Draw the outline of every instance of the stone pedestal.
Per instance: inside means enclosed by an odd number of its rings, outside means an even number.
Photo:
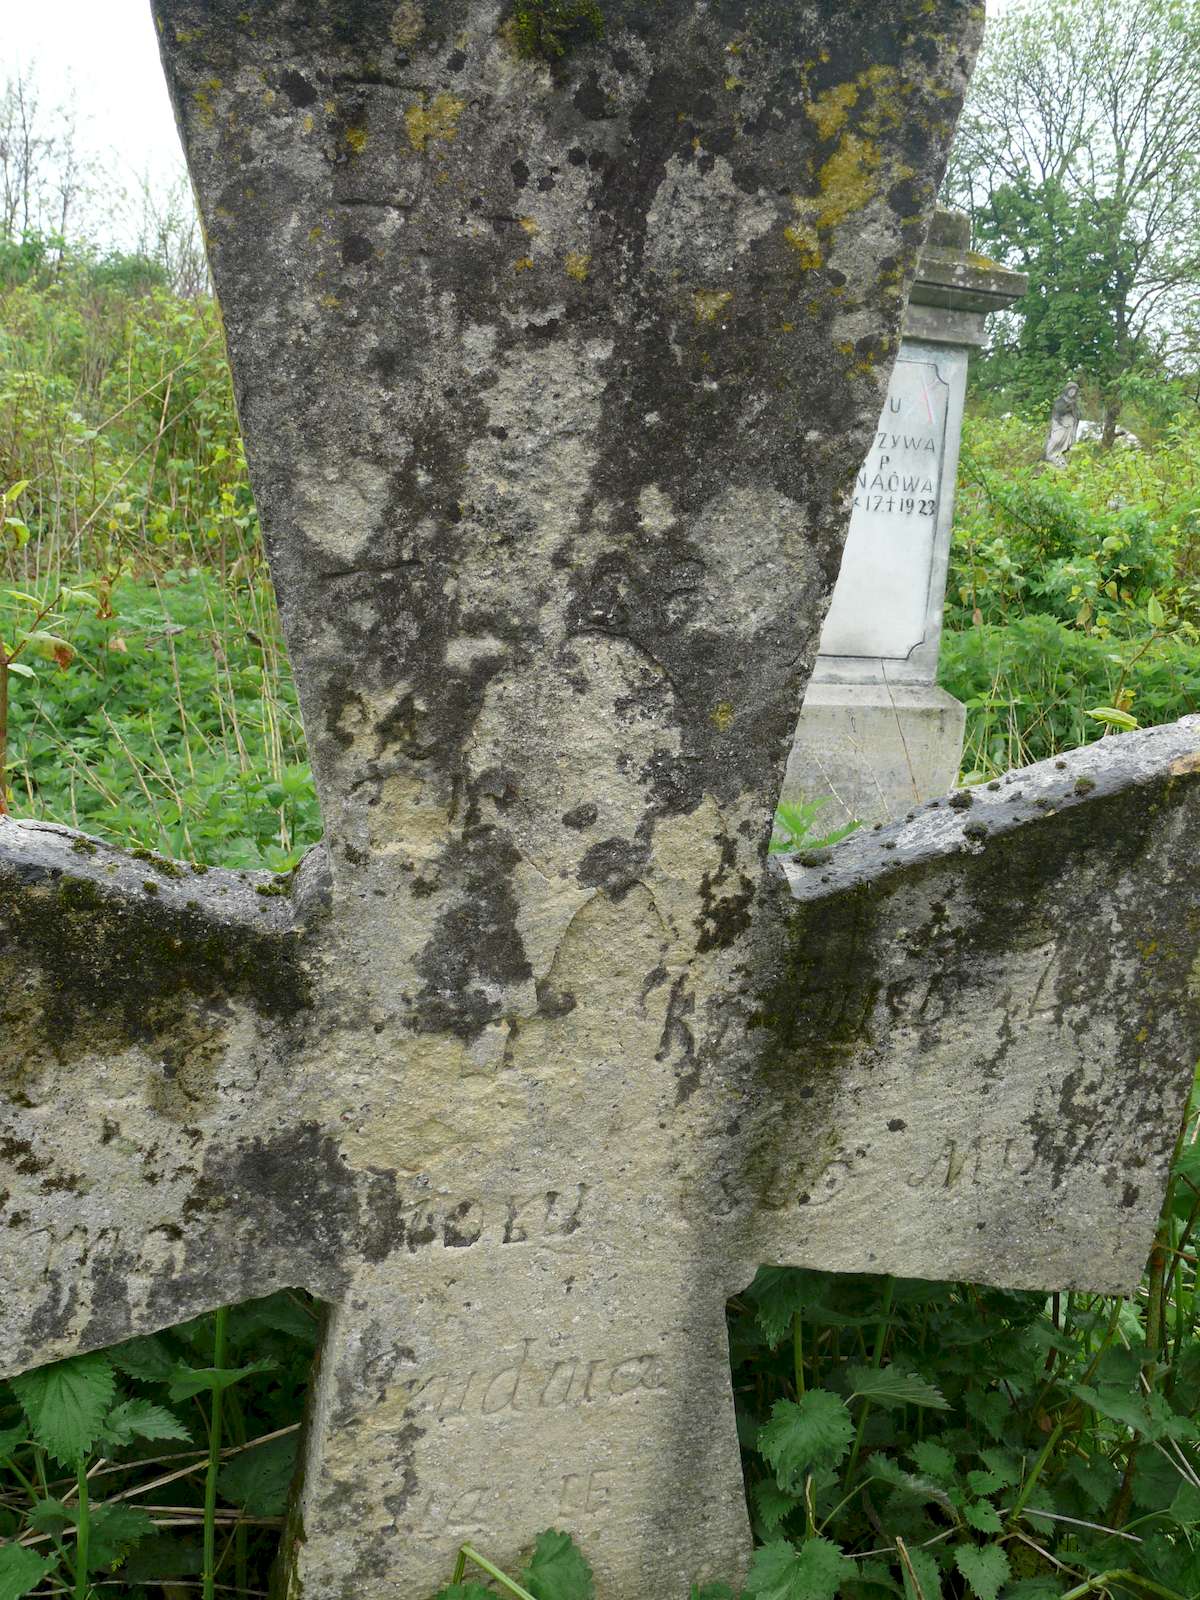
[[[878,430],[856,484],[844,558],[821,635],[820,651],[798,724],[783,793],[784,800],[830,798],[816,827],[821,833],[849,819],[872,822],[896,817],[953,786],[960,764],[966,710],[936,683],[969,349],[985,342],[987,314],[1011,305],[1026,288],[1027,279],[970,253],[968,219],[957,213],[939,212],[911,294],[901,347]]]

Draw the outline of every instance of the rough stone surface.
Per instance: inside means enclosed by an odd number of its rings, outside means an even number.
[[[891,821],[934,796],[945,794],[958,780],[967,712],[962,704],[937,685],[880,679],[873,683],[814,680],[808,686],[781,794],[786,801],[826,801],[813,823],[817,837],[849,822]]]
[[[825,1156],[794,1117],[764,981],[777,972],[786,898],[761,865],[794,717],[841,550],[845,498],[879,412],[909,284],[980,27],[982,6],[941,0],[729,6],[605,4],[605,36],[551,64],[519,58],[509,18],[494,6],[155,0],[166,66],[201,203],[252,470],[308,730],[329,845],[293,887],[214,873],[196,884],[13,822],[0,828],[7,967],[29,987],[11,1036],[32,1068],[3,1108],[18,1153],[4,1186],[18,1225],[5,1230],[4,1357],[14,1367],[97,1344],[291,1281],[332,1302],[288,1555],[288,1592],[327,1600],[416,1599],[448,1579],[454,1545],[469,1535],[506,1563],[550,1524],[577,1531],[606,1600],[685,1594],[692,1577],[736,1578],[748,1545],[723,1326],[723,1302],[769,1256],[804,1261],[812,1230],[781,1193],[770,1150],[796,1151],[817,1183]],[[148,958],[125,966],[60,1040],[44,1039],[37,998],[61,983],[62,951],[97,952],[116,943],[108,914]]]
[[[1200,808],[1200,717],[1102,742],[924,805],[902,822],[853,835],[833,852],[789,858],[783,869],[801,905],[771,1022],[782,1063],[776,1115],[805,1122],[803,1149],[779,1191],[793,1197],[797,1170],[807,1199],[793,1217],[784,1256],[831,1269],[973,1279],[1014,1287],[1131,1293],[1144,1265],[1198,1051],[1200,892],[1194,865]]]

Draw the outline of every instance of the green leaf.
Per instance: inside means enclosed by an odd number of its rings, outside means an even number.
[[[871,1475],[912,1497],[922,1501],[933,1501],[948,1510],[952,1509],[952,1501],[945,1486],[923,1475],[908,1473],[889,1457],[881,1453],[875,1453],[870,1457],[869,1464]]]
[[[113,1368],[106,1355],[96,1352],[73,1357],[9,1379],[36,1441],[65,1466],[73,1466],[89,1452],[100,1437],[105,1417],[111,1408],[115,1387]]]
[[[156,1440],[172,1439],[190,1442],[192,1435],[183,1422],[167,1409],[143,1399],[131,1399],[118,1405],[107,1417],[104,1429],[106,1443],[119,1446],[129,1444],[134,1437]]]
[[[1147,1441],[1153,1442],[1164,1437],[1185,1438],[1196,1436],[1196,1425],[1192,1421],[1173,1412],[1162,1396],[1154,1392],[1144,1395],[1131,1393],[1116,1384],[1100,1384],[1095,1387],[1075,1383],[1071,1388],[1074,1394],[1099,1413],[1143,1435]]]
[[[906,1546],[906,1552],[913,1571],[911,1575],[905,1563],[900,1563],[903,1577],[905,1600],[936,1600],[940,1600],[943,1593],[939,1569],[933,1557],[925,1550]],[[914,1574],[920,1586],[920,1596],[913,1580]]]
[[[1103,706],[1087,710],[1086,715],[1111,727],[1126,731],[1136,730],[1139,726],[1138,720],[1126,711],[1116,708]]]
[[[757,1550],[747,1578],[744,1594],[754,1600],[834,1600],[843,1581],[854,1575],[854,1569],[846,1560],[839,1546],[818,1536],[795,1546],[784,1540],[775,1541]]]
[[[1020,1481],[1022,1473],[1021,1460],[1014,1452],[994,1447],[988,1447],[977,1452],[988,1471],[996,1476],[1002,1486],[1014,1486]]]
[[[8,672],[27,679],[36,679],[36,671],[24,662],[18,660],[8,662]]]
[[[21,1427],[6,1429],[0,1429],[0,1464],[8,1462],[16,1452],[28,1439],[28,1433],[26,1429]]]
[[[997,1600],[1001,1588],[1010,1578],[1010,1568],[1007,1556],[1001,1547],[993,1544],[983,1547],[968,1545],[957,1546],[954,1551],[955,1562],[977,1600]]]
[[[196,1368],[178,1364],[173,1367],[168,1392],[169,1399],[176,1402],[206,1391],[223,1391],[253,1374],[275,1369],[277,1363],[270,1359],[264,1358],[238,1368]]]
[[[112,1504],[101,1504],[92,1508],[90,1519],[89,1555],[88,1566],[90,1571],[110,1570],[142,1539],[154,1533],[154,1524],[149,1514],[140,1507],[120,1502]]]
[[[1163,626],[1165,620],[1163,608],[1156,595],[1151,595],[1146,606],[1147,617],[1153,629],[1158,630]]]
[[[767,1478],[759,1481],[753,1485],[752,1495],[762,1528],[768,1534],[774,1533],[789,1513],[802,1503],[799,1498],[781,1489],[775,1480]]]
[[[994,1471],[972,1469],[967,1474],[967,1483],[974,1494],[981,1496],[989,1495],[1013,1481]]]
[[[61,668],[65,668],[74,658],[76,653],[73,646],[59,636],[41,629],[26,634],[22,642],[22,648],[29,650],[38,658],[53,662]]]
[[[568,1533],[548,1529],[538,1536],[532,1559],[521,1581],[536,1600],[593,1600],[594,1590],[592,1571]]]
[[[700,1586],[693,1584],[690,1590],[689,1600],[737,1600],[735,1593],[728,1585],[720,1582],[715,1582]]]
[[[1183,1527],[1188,1528],[1200,1524],[1200,1490],[1191,1484],[1185,1482],[1180,1485],[1171,1502],[1169,1512],[1170,1516]]]
[[[67,1527],[74,1526],[78,1507],[69,1507],[61,1500],[50,1498],[44,1498],[36,1501],[27,1514],[27,1520],[31,1529],[38,1532],[58,1532]]]
[[[1003,1522],[995,1506],[986,1500],[981,1500],[965,1506],[963,1515],[970,1526],[983,1533],[994,1534],[1000,1533],[1003,1528]]]
[[[145,1335],[110,1348],[106,1353],[116,1368],[130,1377],[148,1381],[158,1381],[171,1378],[178,1364],[163,1340],[158,1335]]]
[[[32,1550],[15,1544],[0,1545],[0,1600],[20,1600],[38,1585],[56,1567],[56,1559],[43,1558]]]
[[[913,1447],[909,1454],[921,1473],[938,1482],[948,1484],[952,1482],[955,1476],[955,1459],[951,1452],[942,1445],[934,1441],[926,1440],[918,1443]]]
[[[497,1591],[475,1582],[450,1586],[441,1590],[434,1596],[434,1600],[499,1600]]]
[[[805,1473],[817,1467],[834,1467],[844,1458],[855,1430],[845,1402],[837,1395],[823,1389],[812,1389],[798,1403],[785,1400],[776,1401],[769,1421],[759,1430],[758,1449],[775,1471],[779,1487],[789,1492],[797,1490]]]
[[[296,1462],[299,1435],[291,1434],[250,1448],[232,1457],[220,1470],[218,1484],[224,1498],[255,1516],[278,1516],[284,1512]]]
[[[949,1410],[949,1405],[938,1389],[915,1374],[903,1372],[894,1366],[888,1366],[877,1369],[856,1366],[849,1369],[848,1378],[853,1387],[852,1396],[869,1400],[874,1404],[888,1406],[900,1406],[908,1404],[935,1410]]]

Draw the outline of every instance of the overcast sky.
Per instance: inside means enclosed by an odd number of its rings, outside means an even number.
[[[46,103],[70,102],[77,113],[81,148],[104,158],[119,188],[132,189],[145,174],[157,185],[167,183],[183,164],[159,60],[148,0],[0,0],[5,15],[0,34],[0,81],[32,65]],[[1001,10],[1013,0],[988,0],[989,14]]]

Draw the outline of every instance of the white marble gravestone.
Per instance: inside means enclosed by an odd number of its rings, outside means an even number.
[[[986,314],[1006,307],[1024,291],[1027,279],[969,255],[967,218],[942,211],[936,217],[906,317],[904,337],[876,434],[854,487],[843,563],[822,631],[819,655],[801,713],[784,789],[784,799],[830,798],[817,828],[850,818],[866,821],[886,820],[951,787],[957,777],[965,723],[965,709],[936,682],[969,349],[984,342]]]

